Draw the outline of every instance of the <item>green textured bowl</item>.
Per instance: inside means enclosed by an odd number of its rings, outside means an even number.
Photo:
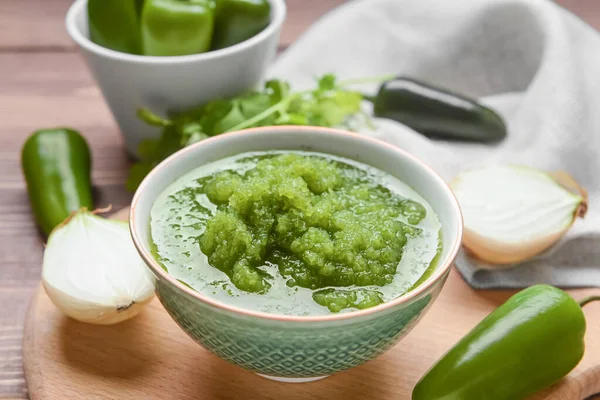
[[[133,199],[130,216],[130,228],[135,245],[148,266],[156,277],[156,292],[165,309],[186,333],[202,346],[231,363],[274,379],[285,381],[310,381],[359,365],[376,357],[398,342],[418,321],[440,292],[459,249],[462,238],[462,219],[458,203],[446,183],[426,165],[402,150],[386,143],[353,133],[316,127],[267,127],[232,133],[205,140],[182,150],[170,157],[154,169],[141,184]],[[152,257],[150,251],[150,211],[156,197],[177,178],[198,166],[244,152],[276,149],[281,150],[309,150],[332,154],[356,160],[386,171],[409,185],[428,201],[438,215],[442,226],[443,251],[436,269],[432,275],[414,290],[389,302],[367,309],[348,313],[317,316],[290,316],[270,314],[234,307],[210,298],[183,285],[166,273]]]

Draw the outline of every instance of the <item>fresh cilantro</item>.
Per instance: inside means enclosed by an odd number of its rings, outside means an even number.
[[[138,151],[139,161],[131,169],[127,184],[128,190],[135,190],[145,176],[161,161],[180,149],[209,137],[232,131],[261,126],[282,125],[307,125],[331,127],[341,126],[351,117],[357,115],[362,116],[361,105],[363,98],[361,93],[345,89],[346,85],[338,83],[334,75],[328,74],[318,78],[316,89],[298,92],[292,92],[288,83],[280,80],[271,80],[265,83],[263,90],[250,92],[230,99],[218,99],[190,110],[163,118],[144,108],[138,110],[138,117],[150,125],[162,127],[163,131],[158,139],[145,140],[140,143]]]
[[[126,188],[131,191],[135,191],[140,184],[144,178],[155,166],[153,163],[148,162],[144,161],[136,162],[131,168],[126,182]]]
[[[270,99],[271,105],[274,105],[279,102],[284,98],[288,96],[290,88],[289,84],[285,82],[277,80],[271,80],[265,83],[265,90]]]
[[[145,108],[141,108],[137,110],[137,114],[138,118],[150,125],[164,127],[171,125],[172,121],[164,119]]]
[[[331,74],[327,74],[318,79],[318,87],[319,91],[325,92],[335,90],[336,88],[336,79],[335,75]]]

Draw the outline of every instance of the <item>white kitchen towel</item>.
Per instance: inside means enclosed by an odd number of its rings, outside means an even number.
[[[407,150],[433,167],[449,182],[460,170],[493,163],[519,163],[543,169],[568,171],[590,193],[590,208],[585,220],[578,220],[560,246],[528,263],[507,270],[491,270],[462,253],[457,261],[458,268],[466,280],[475,288],[500,288],[523,287],[537,283],[547,283],[565,287],[600,286],[600,35],[574,15],[547,0],[354,0],[342,6],[323,17],[277,60],[270,74],[290,81],[295,88],[310,87],[314,77],[331,71],[343,79],[395,73],[416,77],[475,97],[499,111],[507,121],[509,132],[507,139],[497,145],[453,143],[430,140],[395,122],[379,119],[373,135]]]

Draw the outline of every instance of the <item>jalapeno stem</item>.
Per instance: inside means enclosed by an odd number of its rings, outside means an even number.
[[[591,302],[598,301],[600,301],[600,296],[589,296],[579,301],[579,303],[580,307],[584,307],[586,305]]]

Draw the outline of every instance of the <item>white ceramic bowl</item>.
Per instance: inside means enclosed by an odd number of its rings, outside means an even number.
[[[317,127],[289,127],[258,128],[217,136],[192,145],[176,153],[157,166],[142,182],[133,199],[130,216],[130,227],[134,243],[145,262],[156,277],[156,291],[159,299],[173,319],[197,342],[227,361],[277,380],[303,382],[317,379],[330,374],[362,364],[387,350],[411,330],[437,297],[447,277],[461,244],[463,227],[461,213],[456,199],[446,183],[432,170],[407,152],[384,142],[353,133]],[[371,308],[347,313],[313,316],[276,315],[240,308],[215,300],[186,286],[165,272],[152,256],[150,248],[150,211],[157,196],[179,177],[201,165],[244,152],[265,150],[307,150],[331,154],[356,160],[378,168],[398,178],[418,192],[433,207],[441,222],[443,249],[436,269],[426,280],[413,290],[395,299]]]
[[[284,0],[269,0],[271,4],[271,24],[257,35],[239,44],[220,50],[194,55],[171,57],[161,57],[132,55],[107,49],[92,42],[89,38],[87,11],[87,0],[76,0],[69,9],[66,18],[67,31],[80,48],[91,71],[105,98],[113,115],[116,120],[125,139],[126,148],[130,154],[135,155],[138,143],[143,139],[157,136],[161,130],[141,122],[136,115],[136,110],[140,107],[147,107],[158,114],[166,115],[167,111],[177,111],[199,105],[213,99],[233,96],[258,84],[276,53],[281,28],[286,16],[286,5]]]

